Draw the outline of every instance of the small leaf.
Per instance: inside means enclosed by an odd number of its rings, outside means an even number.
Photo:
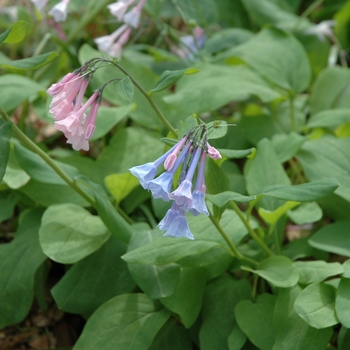
[[[312,223],[318,221],[322,218],[323,213],[321,207],[315,202],[305,202],[307,203],[303,203],[298,207],[294,210],[289,210],[288,213],[289,218],[295,223],[299,225],[302,225],[308,223]]]
[[[79,339],[74,347],[75,350],[93,350],[97,349],[112,350],[147,350],[151,345],[157,333],[169,318],[169,312],[165,309],[160,309],[159,303],[150,299],[144,294],[136,293],[134,294],[125,294],[112,298],[98,308],[88,320]]]
[[[41,55],[35,56],[28,58],[2,63],[0,62],[0,68],[11,71],[20,72],[25,72],[29,70],[34,70],[39,68],[51,62],[56,58],[59,56],[56,52],[50,52]]]
[[[5,122],[2,120],[0,120],[0,183],[3,178],[5,174],[10,152],[10,140],[12,133],[12,123],[10,122]]]
[[[228,203],[230,201],[243,202],[241,203],[249,202],[257,198],[255,197],[257,196],[247,196],[234,192],[230,191],[226,191],[215,195],[207,194],[206,197],[209,201],[216,205],[216,206],[221,207]]]
[[[298,281],[299,278],[297,269],[293,265],[291,260],[284,256],[272,256],[262,261],[258,266],[256,270],[244,267],[242,269],[249,271],[258,275],[263,278],[277,287],[286,288],[294,286]]]
[[[285,204],[278,208],[273,211],[269,211],[263,208],[258,208],[258,212],[260,216],[266,223],[271,224],[276,224],[280,217],[284,215],[289,210],[299,205],[301,203],[292,201],[287,201]]]
[[[23,40],[26,34],[26,30],[28,25],[29,24],[22,20],[20,20],[0,35],[0,43],[4,42],[5,43],[18,43]]]
[[[314,234],[308,241],[311,246],[318,249],[329,252],[345,256],[350,257],[350,238],[349,234],[350,226],[350,221],[340,221],[323,227]]]
[[[256,152],[256,148],[252,148],[244,150],[237,150],[223,149],[219,149],[220,154],[225,157],[231,159],[238,159],[247,157],[249,158]]]
[[[105,178],[105,184],[108,189],[116,200],[118,204],[135,188],[139,185],[138,179],[129,172],[128,173],[118,174],[111,174]]]
[[[344,327],[345,326],[346,328],[350,328],[350,296],[349,292],[350,284],[350,279],[346,278],[341,278],[338,288],[335,307],[337,316]]]
[[[318,260],[320,261],[298,261],[294,263],[294,266],[297,267],[299,274],[299,283],[304,285],[314,283],[321,282],[325,280],[326,278],[340,274],[344,273],[344,266],[337,262],[331,263],[324,262],[326,261]]]
[[[125,78],[118,80],[114,83],[114,87],[115,91],[118,95],[120,97],[124,100],[125,100],[131,103],[133,99],[134,93],[134,87],[130,77],[126,76]]]
[[[190,68],[186,69],[173,71],[167,70],[163,72],[155,86],[150,92],[158,92],[164,90],[169,87],[171,86],[185,74],[186,75],[193,74],[199,72],[197,69],[193,68]]]
[[[326,328],[334,325],[340,323],[335,314],[335,308],[336,289],[332,286],[322,283],[316,283],[308,286],[300,293],[295,302],[294,309],[298,314],[302,318],[311,326],[318,329]]]
[[[335,179],[331,178],[327,178],[298,185],[291,186],[281,185],[275,185],[267,187],[263,190],[263,195],[286,200],[304,202],[314,201],[334,192],[338,188],[339,184]]]
[[[43,215],[42,222],[39,232],[40,243],[45,254],[53,260],[65,264],[72,264],[82,259],[100,248],[109,238],[110,234],[101,220],[98,216],[92,216],[86,209],[74,204],[63,204],[59,205],[54,205],[48,208]]]
[[[208,136],[208,140],[212,139],[216,139],[221,138],[226,135],[227,131],[227,125],[226,121],[223,121],[219,120],[221,121],[216,121],[206,124],[206,126],[209,130]]]

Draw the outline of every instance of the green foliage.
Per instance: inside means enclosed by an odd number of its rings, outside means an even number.
[[[114,349],[143,350],[235,350],[246,349],[279,350],[332,349],[346,350],[350,348],[350,241],[349,237],[350,183],[350,101],[348,57],[349,1],[316,2],[296,0],[190,0],[147,0],[139,26],[128,31],[107,36],[121,26],[111,16],[106,8],[110,1],[89,2],[84,9],[78,0],[70,2],[68,15],[75,19],[50,26],[46,12],[32,11],[30,2],[19,8],[17,21],[4,12],[0,14],[1,31],[0,78],[0,328],[22,329],[28,325],[27,316],[35,312],[45,313],[48,290],[53,307],[81,318],[85,324],[75,344],[69,344],[76,350]],[[204,195],[203,212],[196,216],[194,205],[175,206],[171,195],[162,199],[152,197],[156,192],[152,187],[164,172],[171,175],[169,193],[179,187],[184,179],[194,182],[190,192]],[[169,168],[175,154],[158,159],[185,136],[190,135],[184,148],[190,143],[188,158],[176,169]],[[190,170],[198,146],[205,153],[204,183],[195,183],[202,173],[196,168],[192,178]],[[65,104],[81,74],[89,78],[88,87]],[[80,113],[85,105],[95,91],[99,91],[96,121],[88,109]],[[95,32],[114,42],[110,51],[97,44]],[[195,240],[186,239],[187,225]],[[74,71],[76,75],[69,83],[67,74]],[[332,24],[323,20],[337,20],[333,33]],[[78,135],[83,146],[72,141]],[[121,58],[115,57],[122,48]]]

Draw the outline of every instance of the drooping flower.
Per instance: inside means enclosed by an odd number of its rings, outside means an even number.
[[[123,16],[123,22],[129,25],[134,28],[138,28],[140,21],[142,10],[146,0],[140,0],[138,4],[134,7],[127,13]]]
[[[116,2],[107,6],[109,9],[111,14],[116,17],[121,22],[129,6],[133,4],[136,1],[134,0],[120,0]]]
[[[325,20],[316,25],[312,26],[308,28],[304,31],[304,34],[309,35],[316,35],[320,41],[325,41],[326,38],[330,38],[333,42],[334,35],[333,30],[332,28],[336,25],[336,21],[332,20]]]
[[[32,0],[30,1],[34,4],[38,11],[42,11],[48,2],[50,0]]]
[[[66,20],[68,12],[68,7],[70,0],[62,0],[52,8],[52,9],[47,13],[53,17],[55,22],[63,22]]]
[[[166,231],[165,236],[194,238],[189,228],[186,216],[186,210],[196,216],[200,214],[209,215],[205,200],[206,187],[204,183],[204,174],[206,159],[207,155],[214,159],[222,158],[219,152],[207,142],[207,127],[203,124],[193,128],[171,149],[153,163],[149,163],[129,169],[133,175],[138,177],[142,186],[151,191],[154,198],[160,198],[165,201],[173,200],[172,206],[158,225],[159,228]],[[171,193],[175,173],[182,165],[182,168],[177,188]],[[163,162],[166,171],[156,178],[157,169]],[[192,191],[192,181],[196,171],[198,163],[197,179],[194,191]]]

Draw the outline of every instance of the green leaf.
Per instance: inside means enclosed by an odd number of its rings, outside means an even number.
[[[308,21],[304,18],[299,17],[281,5],[281,3],[286,3],[282,1],[273,1],[269,0],[262,2],[258,0],[242,0],[243,5],[250,16],[258,25],[262,27],[267,24],[272,24],[280,28],[291,30],[295,30],[295,28],[304,29],[308,25]]]
[[[283,288],[287,288],[291,287],[297,283],[299,278],[298,271],[293,265],[291,260],[284,256],[272,256],[262,261],[258,266],[256,270],[244,267],[244,269],[258,275],[274,285],[274,286]]]
[[[339,283],[337,292],[335,308],[336,310],[336,314],[342,325],[348,328],[350,328],[350,298],[349,293],[350,283],[350,279],[346,278],[341,278],[340,283]]]
[[[25,72],[29,70],[34,70],[39,68],[51,62],[59,56],[56,52],[49,52],[47,53],[36,56],[31,57],[8,62],[8,61],[4,62],[4,63],[0,61],[0,67],[4,70],[6,70],[18,72]]]
[[[0,267],[1,271],[0,278],[0,297],[2,301],[0,304],[0,328],[19,323],[26,317],[32,305],[34,294],[34,285],[35,273],[42,263],[46,260],[46,256],[43,254],[39,244],[38,235],[42,210],[38,209],[33,209],[25,212],[21,219],[20,224],[14,239],[9,243],[0,245]]]
[[[341,221],[334,223],[323,227],[319,230],[309,239],[309,244],[313,247],[325,251],[345,256],[350,257],[350,239],[349,235],[350,225],[350,221]]]
[[[311,181],[314,181],[331,177],[335,179],[339,182],[339,186],[335,191],[336,194],[350,202],[350,177],[347,175],[350,171],[350,155],[347,151],[350,146],[350,138],[343,138],[339,139],[330,135],[326,135],[319,139],[305,142],[301,150],[297,155],[298,160],[300,161],[307,176]]]
[[[256,199],[256,196],[248,196],[242,195],[238,193],[230,191],[227,191],[214,195],[207,194],[206,197],[209,201],[216,205],[216,206],[221,207],[228,203],[230,201],[243,202],[243,203],[252,201],[252,200]]]
[[[282,216],[286,214],[286,212],[298,205],[301,204],[298,202],[288,201],[280,207],[276,209],[273,211],[269,211],[263,208],[259,208],[258,211],[260,217],[267,223],[271,225],[275,225]]]
[[[298,269],[299,275],[299,283],[304,285],[314,283],[321,282],[328,278],[328,277],[335,276],[344,272],[344,267],[340,263],[336,262],[332,263],[328,263],[320,260],[321,261],[295,261],[294,266]]]
[[[224,55],[230,55],[231,59],[236,62],[238,57],[250,66],[268,81],[277,86],[288,91],[301,92],[308,87],[311,76],[311,71],[307,55],[303,47],[295,37],[281,30],[274,28],[265,28],[255,35],[252,39],[245,43],[234,48]],[[283,60],[276,60],[276,57],[283,57]],[[225,61],[230,63],[230,57]],[[269,46],[269,50],[265,49]]]
[[[14,146],[16,157],[19,163],[24,170],[29,174],[31,178],[39,182],[47,183],[48,184],[67,185],[66,181],[63,180],[61,176],[60,176],[37,154],[31,151],[24,147],[18,142],[14,141]],[[54,161],[58,167],[62,169],[65,172],[71,177],[74,177],[79,174],[77,169],[69,165],[60,162]]]
[[[201,268],[185,268],[181,267],[179,279],[177,286],[173,294],[168,297],[160,299],[161,303],[171,311],[179,315],[182,323],[187,328],[191,327],[196,320],[200,312],[202,305],[202,299],[204,292],[207,276],[205,269]]]
[[[278,350],[282,349],[287,350],[322,349],[326,349],[328,343],[333,333],[332,327],[321,329],[316,329],[308,325],[294,310],[294,303],[301,290],[300,286],[297,285],[292,288],[279,290],[279,291],[275,306],[273,320],[276,333],[276,340],[272,349],[274,350]]]
[[[306,138],[294,132],[287,135],[283,134],[275,134],[272,138],[272,144],[278,158],[281,163],[283,163],[289,160],[297,154],[300,149],[302,145],[306,140]]]
[[[164,309],[160,309],[159,303],[150,299],[145,294],[124,294],[111,299],[99,307],[88,320],[83,330],[82,334],[74,346],[75,350],[94,350],[98,349],[111,350],[147,350],[152,343],[157,333],[169,318],[169,313]]]
[[[167,323],[163,326],[157,334],[151,346],[147,350],[193,350],[192,341],[189,334],[182,325],[178,324],[177,320],[174,318],[170,318]]]
[[[18,43],[23,40],[26,34],[28,23],[22,20],[18,21],[8,29],[0,35],[0,43]]]
[[[31,98],[35,98],[39,92],[44,92],[45,89],[41,85],[34,81],[24,76],[13,74],[5,74],[0,77],[0,84],[1,98],[0,107],[6,111],[10,111],[16,108],[24,101]]]
[[[200,72],[200,74],[195,75],[189,79],[184,79],[178,82],[175,94],[168,95],[164,97],[164,101],[181,112],[185,116],[191,114],[195,111],[196,113],[209,112],[217,109],[225,105],[232,100],[240,101],[248,99],[251,96],[258,96],[263,102],[271,101],[279,97],[278,93],[271,89],[269,85],[261,78],[247,67],[243,65],[230,67],[232,66],[217,65],[205,63],[202,63],[195,66]]]
[[[182,11],[182,12],[187,19],[187,21],[194,20],[201,27],[206,27],[210,24],[216,23],[217,19],[217,14],[216,1],[212,0],[191,1],[183,0],[178,0],[177,2]]]
[[[323,214],[322,210],[319,205],[315,202],[305,202],[307,203],[303,203],[295,209],[293,210],[289,210],[288,213],[289,218],[295,223],[299,225],[303,225],[303,224],[316,222],[320,220],[322,218]]]
[[[225,157],[231,159],[238,159],[247,157],[250,158],[250,156],[251,156],[256,153],[256,148],[252,148],[244,150],[235,150],[223,149],[219,149],[220,154]]]
[[[314,84],[310,98],[310,102],[311,114],[313,115],[318,112],[325,110],[341,108],[350,108],[350,93],[348,89],[348,84],[350,77],[350,71],[346,68],[337,66],[335,67],[329,67],[324,69],[318,76]]]
[[[239,302],[235,308],[234,312],[236,317],[237,322],[242,331],[246,334],[249,340],[259,349],[264,350],[271,350],[275,340],[275,333],[273,323],[273,313],[276,297],[270,294],[263,294],[258,296],[256,303],[246,300]]]
[[[111,174],[105,178],[105,184],[107,188],[113,196],[118,205],[126,196],[128,196],[133,189],[139,185],[138,179],[129,172],[128,173],[118,174]]]
[[[345,123],[350,123],[350,108],[343,108],[341,109],[332,109],[321,111],[313,115],[309,120],[306,127],[313,128],[317,128],[321,127],[334,129]]]
[[[139,287],[152,299],[158,299],[172,295],[178,283],[180,275],[180,265],[174,263],[170,263],[166,265],[159,266],[153,265],[144,265],[128,263],[129,270],[133,278]],[[159,230],[146,230],[139,229],[134,231],[128,247],[128,251],[132,251],[149,243],[159,236]]]
[[[191,257],[205,253],[218,245],[218,243],[214,242],[198,240],[190,241],[185,238],[160,237],[148,244],[140,247],[127,253],[121,258],[130,263],[134,263],[150,265],[166,265],[166,264],[179,262],[186,257]]]
[[[350,346],[350,330],[347,328],[343,326],[342,327],[339,333],[337,345],[338,345],[338,350],[347,350]]]
[[[117,108],[113,107],[107,107],[101,106],[99,107],[95,125],[96,129],[91,139],[91,140],[95,140],[99,139],[104,136],[114,127],[128,115],[131,110],[135,108],[134,103],[129,105],[123,106]]]
[[[228,128],[226,121],[218,120],[219,121],[214,121],[206,124],[206,126],[209,130],[208,136],[208,140],[221,138],[225,136],[227,133],[227,126]]]
[[[12,123],[10,122],[5,122],[2,120],[0,120],[0,182],[1,182],[5,174],[10,152],[10,140],[12,133]]]
[[[256,157],[246,164],[244,171],[245,170],[247,186],[247,190],[250,195],[260,194],[266,187],[278,184],[287,186],[290,185],[290,180],[288,177],[279,161],[270,141],[265,138],[258,143]],[[263,208],[270,210],[276,209],[285,203],[274,198],[262,198],[259,203]]]
[[[0,209],[1,207],[0,216],[0,223],[12,217],[14,212],[14,208],[16,204],[18,201],[19,197],[18,193],[16,193],[12,191],[0,191]]]
[[[240,350],[246,342],[247,338],[245,334],[243,332],[239,327],[237,323],[236,323],[233,328],[231,332],[229,338],[228,336],[227,342],[229,350]]]
[[[150,92],[156,92],[164,90],[171,86],[180,79],[183,75],[192,74],[199,72],[197,69],[193,68],[187,68],[189,69],[177,70],[173,71],[167,70],[163,72],[159,79],[154,88],[149,91]]]
[[[96,209],[101,219],[110,232],[123,242],[128,243],[133,231],[130,225],[116,210],[111,203],[105,191],[102,186],[89,180],[86,176],[80,176],[75,178],[81,184],[88,188],[91,191],[96,203]]]
[[[120,80],[115,81],[114,86],[115,93],[121,98],[126,101],[130,103],[132,102],[134,94],[134,87],[132,82],[129,76],[126,76],[126,77]]]
[[[82,259],[100,248],[109,238],[110,234],[100,218],[92,215],[86,210],[74,204],[62,204],[49,207],[45,212],[42,219],[42,224],[39,231],[40,244],[45,254],[53,260],[65,264],[72,264]]]
[[[300,293],[296,299],[294,306],[294,309],[301,318],[312,327],[317,329],[321,329],[333,326],[339,322],[335,314],[335,303],[336,291],[334,287],[323,283],[316,283],[308,286]]]
[[[244,278],[237,282],[230,275],[223,275],[208,284],[205,290],[202,312],[202,322],[199,334],[200,350],[210,350],[214,349],[227,350],[233,348],[228,346],[228,339],[232,331],[237,324],[234,315],[232,311],[240,301],[250,299],[250,292],[251,294],[249,283]],[[243,336],[243,340],[245,341],[245,336]]]
[[[135,288],[135,284],[131,277],[125,262],[119,258],[125,251],[125,245],[112,236],[99,250],[74,264],[51,290],[52,296],[60,309],[67,312],[82,314],[86,319],[102,304],[117,295],[131,292]]]
[[[344,270],[343,277],[346,278],[350,278],[350,259],[346,260],[343,264]]]
[[[327,178],[298,185],[291,186],[279,185],[275,185],[267,187],[263,190],[263,195],[286,200],[304,202],[314,201],[334,192],[338,188],[339,184],[335,179],[331,178]]]

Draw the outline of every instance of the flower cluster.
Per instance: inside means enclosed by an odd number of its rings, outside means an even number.
[[[52,16],[55,22],[63,22],[67,19],[68,6],[70,2],[70,0],[62,0],[54,6],[48,13],[48,14]],[[42,11],[47,4],[49,0],[31,0],[31,1],[39,11]]]
[[[206,187],[204,181],[204,175],[206,156],[216,159],[222,158],[220,153],[207,142],[207,137],[208,131],[205,125],[201,124],[187,132],[182,139],[167,152],[155,161],[129,169],[132,174],[138,178],[142,187],[151,191],[154,198],[160,198],[165,201],[173,200],[172,206],[158,225],[159,229],[167,231],[163,236],[186,237],[193,240],[194,238],[189,228],[185,214],[188,210],[192,215],[196,216],[200,214],[209,215],[205,200]],[[178,187],[173,191],[171,191],[174,180],[175,173],[182,165]],[[166,171],[156,178],[157,170],[163,164]],[[192,181],[196,171],[198,165],[196,184],[192,192]]]
[[[89,148],[88,140],[92,137],[95,130],[95,122],[97,113],[102,97],[102,89],[97,89],[87,101],[83,105],[83,98],[92,75],[85,65],[75,71],[67,74],[60,82],[51,86],[46,92],[53,97],[51,102],[49,111],[54,117],[55,122],[54,124],[55,128],[63,132],[67,139],[67,143],[72,144],[73,149],[78,150],[82,149],[87,151]],[[90,106],[90,110],[86,116],[85,112]]]
[[[142,10],[146,1],[147,0],[140,0],[132,9],[128,11],[128,8],[135,3],[135,0],[120,0],[112,4],[108,5],[108,7],[112,15],[116,17],[120,21],[124,24],[111,34],[96,38],[94,41],[100,51],[104,52],[113,57],[116,57],[120,59],[122,52],[123,47],[128,40],[131,34],[132,28],[136,28],[139,26],[141,15]]]

